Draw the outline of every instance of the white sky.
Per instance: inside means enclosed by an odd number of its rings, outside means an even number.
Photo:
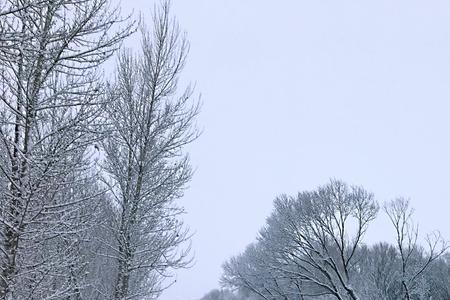
[[[196,263],[193,268],[178,272],[177,283],[164,293],[161,300],[195,300],[218,285],[222,263],[231,256],[239,253],[253,240],[272,208],[272,202],[276,195],[314,188],[327,182],[330,177],[339,178],[351,184],[362,185],[374,193],[380,202],[402,195],[410,197],[423,233],[437,228],[450,239],[450,1],[384,0],[370,1],[316,0],[312,1],[220,0],[173,0],[172,12],[188,35],[191,45],[191,51],[183,79],[197,83],[197,91],[202,93],[203,108],[197,123],[205,132],[189,149],[196,173],[182,202],[188,211],[185,220],[195,234],[193,241]],[[371,228],[367,241],[391,240],[393,232],[385,219],[381,218]],[[155,0],[121,0],[124,10],[141,10],[150,17]]]

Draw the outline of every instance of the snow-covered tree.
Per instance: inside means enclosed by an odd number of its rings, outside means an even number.
[[[98,70],[101,64],[116,51],[125,37],[129,35],[131,27],[122,22],[117,9],[111,9],[109,0],[1,0],[0,6],[0,140],[2,153],[0,163],[1,182],[0,200],[0,299],[25,299],[70,298],[78,293],[81,282],[72,280],[83,269],[82,256],[77,253],[90,219],[85,215],[93,212],[84,203],[93,202],[101,192],[95,188],[90,156],[95,150],[92,146],[98,138],[99,97],[103,91]],[[113,29],[120,24],[124,24],[122,28]]]
[[[429,289],[425,275],[427,270],[433,262],[443,255],[449,247],[438,231],[426,236],[426,248],[422,247],[418,241],[419,234],[418,227],[412,220],[413,209],[410,208],[409,201],[403,198],[398,198],[386,204],[385,210],[395,230],[396,236],[396,244],[400,258],[400,263],[401,281],[404,298],[407,300],[419,298],[424,298],[427,294]]]
[[[426,271],[426,277],[428,282],[430,293],[430,299],[435,300],[441,300],[450,299],[450,253],[446,253],[440,258],[435,261]]]
[[[338,180],[331,183],[311,192],[303,192],[294,197],[282,196],[275,200],[273,212],[260,232],[257,242],[248,246],[244,253],[232,258],[224,264],[223,285],[229,288],[248,291],[257,299],[278,300],[305,299],[340,299],[395,300],[445,299],[447,292],[449,263],[447,251],[448,245],[438,233],[427,235],[425,246],[419,244],[417,226],[412,221],[412,211],[407,200],[402,198],[391,201],[384,207],[396,232],[396,245],[381,243],[370,246],[363,244],[363,238],[369,224],[377,216],[378,206],[371,194],[360,187],[350,187]]]
[[[354,286],[362,299],[373,300],[381,299],[386,300],[394,300],[401,299],[402,295],[400,263],[400,259],[396,247],[386,243],[379,243],[371,246],[362,245],[358,251],[354,271],[353,269]]]
[[[222,290],[214,289],[201,298],[200,300],[251,300],[251,299],[241,293],[233,293],[232,291],[228,290]]]
[[[123,299],[156,297],[164,287],[161,282],[171,269],[185,266],[189,262],[187,249],[180,249],[180,245],[187,241],[188,235],[179,217],[184,211],[175,201],[182,196],[187,183],[191,178],[192,173],[188,157],[183,147],[198,137],[198,133],[194,126],[195,118],[198,112],[198,103],[191,99],[192,91],[189,87],[180,93],[177,90],[178,79],[185,63],[188,47],[185,37],[181,34],[177,24],[169,17],[169,6],[166,2],[155,12],[152,30],[142,29],[142,48],[137,56],[125,50],[121,53],[118,63],[116,80],[110,86],[108,95],[110,100],[105,112],[110,123],[111,134],[103,144],[105,155],[105,182],[110,188],[111,204],[116,213],[110,225],[115,240],[106,244],[111,250],[111,256],[115,257],[116,270],[112,277],[114,289],[108,299]]]
[[[374,200],[372,195],[360,187],[350,187],[340,181],[334,180],[315,191],[300,193],[295,197],[283,196],[276,198],[274,211],[268,219],[265,227],[261,230],[257,245],[248,249],[244,255],[236,260],[232,259],[225,266],[224,282],[236,287],[242,286],[254,291],[265,299],[294,299],[306,296],[317,296],[330,295],[338,299],[359,299],[357,291],[353,287],[352,271],[354,267],[356,255],[369,223],[377,216],[378,206]],[[264,272],[254,272],[253,268],[262,268]],[[265,276],[270,276],[266,281]],[[254,279],[258,284],[257,288]]]

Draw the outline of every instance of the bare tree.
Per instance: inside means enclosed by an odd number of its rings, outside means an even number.
[[[289,282],[290,289],[289,293],[293,294],[292,283],[298,286],[296,293],[297,297],[330,295],[338,299],[358,299],[358,295],[352,284],[351,276],[355,261],[356,254],[369,224],[377,215],[378,207],[371,194],[359,187],[348,187],[344,182],[334,180],[314,192],[303,192],[294,197],[283,196],[276,198],[274,211],[267,221],[267,225],[261,230],[258,242],[263,258],[258,261],[267,269],[274,273],[274,278],[280,281]],[[236,286],[236,279],[241,276],[239,283],[251,289],[242,275],[236,267],[240,264],[247,266],[255,265],[246,262],[234,263],[232,259],[225,267],[224,281]],[[267,299],[290,299],[288,294],[278,298],[269,295]],[[280,282],[272,282],[279,286]]]
[[[399,198],[384,206],[396,233],[396,246],[384,243],[368,246],[361,243],[370,222],[377,216],[378,207],[371,194],[359,187],[349,187],[338,180],[331,183],[312,192],[304,192],[295,197],[281,196],[276,199],[274,212],[267,220],[266,226],[261,230],[257,243],[251,244],[244,253],[225,262],[222,284],[228,287],[249,291],[258,299],[284,300],[293,299],[366,299],[370,300],[425,299],[444,299],[448,293],[446,275],[450,271],[447,254],[448,244],[437,232],[427,235],[424,247],[418,241],[418,227],[412,221],[413,210],[409,207],[409,201]]]
[[[306,290],[298,277],[291,273],[281,272],[271,266],[280,262],[272,261],[275,254],[264,248],[259,242],[248,246],[243,254],[237,256],[232,258],[224,264],[224,275],[220,281],[225,286],[237,289],[241,291],[247,291],[257,299],[275,300],[298,299],[305,299],[305,294],[312,291],[310,289]]]
[[[450,253],[446,253],[441,257],[434,262],[427,270],[427,276],[430,287],[430,299],[435,300],[441,300],[450,299]]]
[[[163,288],[161,281],[171,269],[187,266],[187,249],[180,250],[180,245],[187,240],[188,234],[179,218],[184,210],[174,201],[183,195],[184,189],[192,174],[188,158],[183,150],[184,146],[196,139],[198,135],[193,123],[198,112],[198,104],[191,101],[192,90],[188,88],[178,95],[177,91],[178,77],[184,66],[189,45],[175,22],[170,19],[167,1],[154,15],[152,31],[142,30],[142,52],[136,56],[127,51],[123,51],[119,58],[116,82],[110,85],[109,95],[112,100],[107,109],[107,117],[111,123],[111,134],[103,144],[105,153],[105,183],[110,187],[112,207],[116,210],[116,216],[111,225],[115,240],[107,244],[116,260],[117,269],[113,279],[115,283],[112,299],[126,299],[157,296]]]
[[[124,38],[131,33],[131,25],[112,31],[117,24],[122,23],[117,9],[110,9],[108,0],[7,0],[0,3],[0,90],[0,140],[4,155],[0,163],[1,178],[6,188],[0,191],[0,222],[1,226],[0,263],[0,299],[40,299],[69,297],[77,293],[77,284],[55,284],[55,277],[64,276],[60,270],[77,266],[78,256],[74,241],[82,236],[81,225],[90,220],[82,215],[89,213],[81,203],[98,197],[94,188],[85,193],[80,192],[96,176],[91,171],[91,146],[98,138],[99,97],[102,91],[98,67],[115,52]]]
[[[241,293],[233,293],[232,291],[228,290],[219,290],[215,289],[213,290],[212,290],[201,298],[200,300],[255,300],[254,298],[250,298],[247,296]]]
[[[379,243],[372,246],[363,245],[358,252],[354,271],[352,275],[355,280],[354,285],[362,299],[373,300],[396,300],[402,297],[402,293],[400,263],[398,252],[395,246],[385,243]]]
[[[437,231],[426,236],[426,248],[424,249],[418,242],[419,231],[417,225],[413,223],[412,219],[413,209],[410,208],[409,201],[403,198],[398,198],[385,205],[385,210],[391,222],[395,229],[396,235],[396,243],[401,261],[401,281],[404,295],[404,299],[410,300],[415,295],[421,297],[426,291],[423,285],[427,283],[423,277],[424,273],[434,261],[443,255],[448,248],[448,245]]]

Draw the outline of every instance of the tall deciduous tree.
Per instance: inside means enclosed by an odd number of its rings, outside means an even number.
[[[281,196],[275,200],[275,208],[266,225],[260,232],[257,242],[248,246],[245,252],[225,263],[222,283],[228,287],[249,291],[258,299],[276,300],[299,299],[365,299],[369,300],[426,299],[444,299],[448,292],[446,275],[450,269],[447,251],[448,243],[436,232],[427,236],[425,246],[418,242],[418,229],[411,219],[413,211],[409,206],[409,201],[400,198],[385,204],[385,210],[395,229],[396,237],[396,245],[382,243],[369,246],[363,244],[363,238],[369,224],[377,216],[378,206],[371,194],[359,187],[348,187],[344,182],[333,181],[313,192],[302,192],[295,197]]]
[[[444,254],[448,248],[448,244],[441,236],[438,231],[426,236],[426,248],[423,248],[418,242],[419,233],[418,226],[412,220],[413,208],[412,210],[407,199],[402,198],[398,198],[386,204],[385,210],[395,230],[396,236],[396,245],[400,256],[401,276],[401,282],[404,295],[404,299],[409,300],[418,297],[423,298],[427,291],[427,282],[424,277],[426,271],[432,263]]]
[[[76,274],[80,267],[76,241],[82,238],[83,225],[90,219],[85,217],[87,207],[82,204],[97,197],[96,188],[83,191],[95,175],[90,171],[90,145],[98,139],[99,96],[103,92],[98,71],[99,66],[117,50],[124,38],[130,34],[131,26],[122,23],[117,9],[111,9],[109,0],[2,0],[0,6],[0,139],[2,151],[0,167],[3,188],[0,192],[0,299],[41,299],[71,297],[79,292],[79,284],[75,281],[58,279],[70,277],[67,273]],[[113,32],[113,28],[120,22],[124,27]]]
[[[378,206],[374,200],[372,194],[359,187],[350,187],[340,181],[333,180],[328,184],[314,191],[301,193],[293,197],[283,196],[276,198],[274,211],[267,221],[267,225],[261,230],[256,249],[260,256],[256,265],[268,270],[260,276],[272,275],[269,281],[270,289],[267,289],[267,282],[259,283],[258,294],[269,299],[289,299],[289,295],[297,295],[297,297],[310,296],[330,295],[338,299],[359,299],[358,294],[353,285],[352,273],[355,263],[356,254],[370,222],[377,216]],[[242,269],[256,264],[241,260],[232,260],[225,265],[224,283],[255,289],[247,283],[252,282]],[[281,291],[288,286],[288,290]],[[279,294],[274,298],[274,293]]]
[[[116,240],[108,244],[115,259],[116,272],[112,279],[115,283],[111,298],[118,299],[130,299],[134,297],[149,297],[158,295],[162,289],[161,281],[169,269],[186,266],[188,251],[180,250],[180,246],[188,237],[187,233],[178,217],[184,210],[174,201],[182,196],[187,183],[191,178],[192,173],[188,157],[183,150],[184,146],[194,140],[198,135],[193,123],[198,112],[198,104],[191,101],[192,91],[189,87],[179,94],[177,91],[178,78],[185,64],[188,47],[188,42],[180,32],[177,24],[169,17],[169,6],[166,2],[155,14],[151,31],[142,30],[142,50],[137,56],[128,51],[123,51],[118,62],[117,79],[110,87],[109,95],[112,100],[107,109],[107,116],[111,123],[111,134],[104,143],[105,156],[105,181],[111,188],[112,205],[117,214],[110,227]]]

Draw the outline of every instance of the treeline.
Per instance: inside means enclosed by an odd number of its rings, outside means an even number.
[[[379,213],[380,208],[373,195],[361,187],[351,186],[333,179],[330,183],[313,191],[303,192],[295,196],[279,196],[274,203],[274,210],[259,234],[257,241],[247,247],[244,253],[232,258],[224,264],[224,274],[221,280],[223,287],[239,291],[233,294],[229,290],[213,291],[204,297],[203,300],[233,300],[268,299],[273,300],[340,299],[389,300],[450,299],[450,256],[447,243],[438,232],[428,233],[422,241],[419,236],[418,226],[412,219],[413,212],[407,199],[399,198],[384,205],[383,209],[391,223],[392,231],[385,234],[391,234],[395,239],[395,244],[380,243],[369,246],[364,243],[364,236],[369,226]]]
[[[170,16],[168,2],[155,9],[152,26],[148,29],[125,16],[108,0],[0,0],[0,299],[8,300],[19,299],[152,299],[157,297],[166,286],[163,281],[174,268],[185,267],[189,262],[188,232],[178,217],[184,211],[175,201],[181,197],[192,172],[184,147],[199,135],[193,125],[198,111],[198,103],[192,100],[192,89],[177,91],[178,78],[184,66],[189,45],[177,24]],[[121,44],[137,30],[141,36],[141,50],[125,49]],[[116,70],[108,80],[104,77],[104,63],[111,58],[116,59]]]

